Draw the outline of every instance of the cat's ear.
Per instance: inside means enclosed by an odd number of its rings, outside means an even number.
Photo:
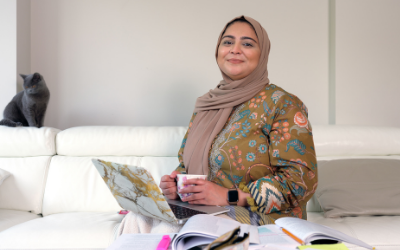
[[[28,75],[20,74],[21,77],[25,80],[25,79],[27,76]]]
[[[36,80],[40,80],[40,74],[36,72],[35,72],[33,76],[33,79]]]
[[[32,80],[38,82],[36,81],[40,81],[40,74],[36,72],[34,73],[36,74],[33,74]]]

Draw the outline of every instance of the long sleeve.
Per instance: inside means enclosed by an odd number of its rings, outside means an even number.
[[[317,163],[315,153],[311,126],[308,120],[307,110],[304,104],[296,97],[284,92],[277,102],[274,108],[274,112],[268,116],[268,112],[264,113],[266,123],[263,126],[262,132],[266,137],[266,142],[270,145],[268,150],[271,169],[271,173],[255,181],[249,183],[248,187],[258,206],[258,211],[267,214],[275,212],[293,213],[293,216],[301,217],[301,207],[304,207],[315,191],[317,186]]]

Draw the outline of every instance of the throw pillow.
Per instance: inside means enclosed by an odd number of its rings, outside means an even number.
[[[400,175],[400,159],[390,159],[364,158],[362,159],[341,159],[322,162],[318,165],[319,184],[315,194],[324,212],[324,216],[329,218],[350,216],[369,215],[400,215],[400,182],[397,180]]]

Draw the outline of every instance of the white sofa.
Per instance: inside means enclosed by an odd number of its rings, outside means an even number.
[[[163,174],[169,174],[178,164],[177,154],[186,131],[186,127],[124,127],[110,126],[76,127],[62,131],[52,128],[11,128],[0,126],[0,168],[12,173],[0,186],[0,249],[104,249],[111,244],[114,239],[123,216],[118,214],[120,208],[91,163],[91,158],[96,158],[145,167],[149,169],[158,183]],[[335,228],[345,233],[360,239],[380,249],[400,249],[400,215],[398,206],[400,199],[400,181],[396,181],[400,174],[400,128],[357,127],[341,126],[314,126],[314,140],[318,159],[319,185],[316,194],[308,204],[308,220]],[[362,189],[351,192],[339,193],[339,197],[345,197],[346,202],[337,206],[330,204],[330,197],[337,197],[337,190],[352,184]],[[391,200],[384,204],[374,202],[376,197],[364,197],[362,192],[369,184],[374,185],[374,190],[381,190],[379,201]],[[325,219],[322,204],[327,215],[334,216],[338,209],[356,210],[350,216]],[[358,204],[365,205],[366,209],[351,205],[353,200],[357,200]],[[371,213],[386,214],[372,217]],[[350,249],[362,249],[350,245]],[[386,198],[387,193],[394,197]]]

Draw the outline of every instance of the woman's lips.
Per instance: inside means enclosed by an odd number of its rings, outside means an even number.
[[[241,63],[244,61],[237,59],[229,59],[228,62],[235,64]]]

